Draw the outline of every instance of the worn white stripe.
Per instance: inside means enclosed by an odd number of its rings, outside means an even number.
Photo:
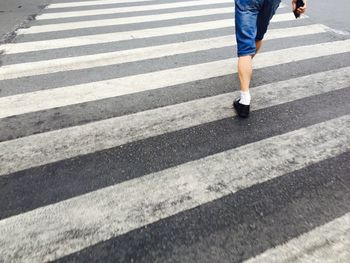
[[[105,26],[113,26],[130,24],[137,23],[151,22],[167,20],[181,18],[187,18],[199,16],[212,15],[218,15],[220,14],[231,13],[233,17],[233,7],[227,7],[225,8],[221,8],[198,10],[182,12],[184,11],[177,11],[172,13],[141,16],[129,17],[116,18],[110,19],[94,20],[73,22],[65,22],[53,24],[45,25],[35,25],[29,28],[25,28],[17,30],[17,34],[30,34],[50,32],[57,32],[67,30],[102,27]],[[290,17],[286,16],[285,17],[281,17],[280,21],[286,21]],[[285,20],[281,19],[284,18]]]
[[[130,76],[120,78],[70,86],[21,94],[0,98],[0,118],[42,110],[70,105],[140,92],[148,90],[152,90],[174,85],[231,74],[236,72],[236,60],[231,59],[217,61],[176,68]],[[255,62],[255,68],[260,68],[313,58],[330,55],[344,53],[350,51],[350,40],[344,40],[313,45],[284,49],[271,52],[262,53],[257,56]]]
[[[168,217],[234,193],[240,189],[249,187],[283,175],[335,156],[350,150],[350,115],[342,117],[260,141],[161,171],[92,192],[54,204],[15,216],[0,221],[0,254],[5,262],[15,259],[22,262],[39,262],[51,260],[73,253],[102,241],[112,238]],[[251,165],[246,165],[246,160],[241,156],[249,156]]]
[[[2,45],[2,48],[6,54],[10,54],[46,50],[58,48],[77,47],[87,45],[106,43],[128,40],[153,37],[187,33],[192,32],[198,32],[208,30],[234,26],[234,18],[230,19],[227,19],[205,22],[190,23],[190,24],[172,26],[129,31],[82,36],[48,40],[19,43],[13,43]],[[295,20],[295,17],[290,13],[275,15],[271,22],[275,22]]]
[[[6,54],[10,54],[27,52],[45,50],[53,49],[57,48],[76,47],[87,45],[97,44],[144,38],[146,38],[176,34],[180,34],[192,32],[196,32],[233,26],[234,22],[234,19],[221,20],[195,23],[165,27],[145,29],[142,30],[126,31],[112,33],[91,35],[58,39],[39,41],[20,43],[14,43],[2,45],[2,48]]]
[[[135,3],[155,1],[153,0],[99,0],[95,1],[80,1],[72,2],[60,3],[56,3],[50,4],[47,8],[47,9],[62,8],[76,7],[89,6],[105,5],[110,4],[130,3]]]
[[[193,52],[218,48],[234,46],[236,40],[234,35],[199,40],[189,41],[177,43],[129,50],[84,56],[66,58],[9,65],[0,67],[0,80],[4,80],[36,75],[91,68],[118,64],[143,60]],[[326,32],[326,28],[322,25],[317,24],[313,25],[270,30],[264,39],[272,39],[306,35]]]
[[[47,8],[47,9],[60,8],[77,7],[88,6],[101,5],[110,4],[129,3],[135,2],[140,3],[138,2],[143,2],[154,1],[152,0],[129,0],[131,1],[125,0],[120,1],[118,0],[106,0],[102,1],[81,1],[65,3],[58,3],[50,4]],[[231,3],[235,3],[234,2],[233,0],[232,1]],[[218,3],[216,2],[215,2],[216,4]]]
[[[226,8],[221,8],[198,10],[182,12],[184,11],[178,11],[173,13],[131,17],[126,17],[109,19],[95,20],[81,21],[77,22],[61,23],[54,24],[33,26],[29,28],[18,29],[18,34],[30,34],[50,32],[56,32],[60,31],[78,29],[89,28],[93,28],[107,26],[113,26],[130,24],[137,23],[152,22],[182,18],[180,19],[199,16],[214,15],[224,14],[227,13],[232,15],[233,9],[232,7],[224,7]]]
[[[343,216],[298,237],[291,240],[287,243],[268,250],[260,255],[244,262],[247,263],[287,263],[291,262],[296,263],[306,263],[315,262],[332,263],[349,262],[350,256],[350,213],[348,213]]]
[[[233,8],[234,4],[232,0],[222,0],[213,2],[212,0],[197,0],[195,1],[187,1],[171,3],[167,3],[154,5],[142,5],[126,7],[109,8],[103,9],[98,9],[78,11],[70,11],[49,13],[45,13],[37,17],[38,20],[52,19],[67,18],[71,17],[92,16],[96,15],[117,14],[143,11],[158,10],[174,8],[201,6],[213,4],[213,3],[217,4],[228,3],[232,4]]]
[[[0,175],[3,175],[25,169],[61,160],[110,148],[134,141],[143,139],[174,131],[233,116],[231,107],[232,99],[238,94],[230,93],[169,106],[82,125],[30,136],[0,143]],[[255,110],[288,102],[306,97],[320,94],[334,90],[350,87],[350,67],[342,69],[319,73],[303,77],[261,86],[254,89],[254,103],[251,108]]]

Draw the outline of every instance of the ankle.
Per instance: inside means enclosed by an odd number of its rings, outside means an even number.
[[[240,91],[240,99],[239,103],[246,105],[250,105],[251,99],[250,91],[248,90],[246,91]]]

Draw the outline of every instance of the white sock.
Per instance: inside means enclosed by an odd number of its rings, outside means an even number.
[[[250,105],[251,97],[249,90],[247,91],[240,91],[240,99],[239,103],[246,105]]]

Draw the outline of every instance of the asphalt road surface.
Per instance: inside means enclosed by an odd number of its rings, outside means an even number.
[[[0,0],[0,41],[11,41],[15,35],[14,32],[19,28],[28,26],[30,21],[34,20],[36,15],[39,14],[46,5],[52,1],[49,0]]]
[[[252,85],[252,111],[249,119],[238,119],[232,109],[232,101],[238,94],[234,29],[233,2],[226,0],[56,0],[45,3],[33,1],[20,8],[14,1],[8,7],[2,34],[0,78],[0,262],[330,262],[346,262],[350,257],[350,40],[347,17],[332,19],[321,14],[329,7],[324,3],[319,5],[321,12],[311,12],[296,21],[287,2],[283,2],[272,22],[261,53],[254,60],[254,73]],[[51,2],[44,10],[39,7]]]

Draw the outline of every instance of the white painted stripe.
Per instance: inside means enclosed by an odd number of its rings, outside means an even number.
[[[198,32],[208,30],[234,26],[234,19],[226,19],[222,20],[194,23],[182,25],[179,25],[168,27],[153,28],[140,30],[119,32],[104,34],[91,35],[67,38],[21,43],[4,44],[2,47],[6,54],[10,54],[19,53],[53,49],[58,48],[77,47],[87,45],[97,44],[144,38],[147,38],[159,36],[165,36],[175,34],[180,34],[194,32]]]
[[[350,256],[350,212],[341,217],[300,236],[291,240],[287,243],[268,250],[262,254],[244,262],[247,263],[287,263],[291,262],[296,263],[306,263],[315,262],[332,263],[349,262]]]
[[[0,118],[48,109],[97,100],[150,90],[158,89],[174,85],[231,74],[236,73],[236,61],[232,59],[217,61],[176,68],[130,76],[120,78],[70,86],[21,94],[0,98]],[[350,40],[338,41],[285,49],[269,52],[259,54],[255,60],[255,68],[260,68],[309,59],[318,57],[343,53],[350,51]]]
[[[0,143],[0,176],[21,170],[73,157],[107,149],[135,141],[183,129],[233,116],[233,112],[231,107],[232,99],[238,94],[229,93],[179,104],[109,119],[54,131],[34,135]],[[261,86],[256,88],[252,91],[254,95],[254,102],[252,110],[268,107],[339,89],[350,87],[350,67],[342,69],[319,73],[303,77]]]
[[[84,56],[57,59],[8,65],[0,67],[0,80],[4,80],[36,75],[53,73],[74,70],[105,66],[137,61],[168,56],[218,48],[234,46],[236,40],[234,35],[199,40],[189,41],[177,43],[129,50]],[[273,29],[268,32],[265,39],[272,39],[306,35],[326,32],[326,28],[322,25],[316,24],[314,25],[288,28],[278,29]]]
[[[25,262],[42,262],[56,259],[117,236],[218,199],[244,188],[261,183],[335,156],[350,150],[350,115],[342,117],[260,141],[161,171],[92,192],[70,199],[5,219],[0,221],[0,254],[5,262],[14,259]],[[251,165],[246,165],[246,160],[241,156],[249,156]]]
[[[102,1],[98,0],[96,1],[81,1],[65,3],[57,3],[51,4],[46,8],[49,9],[59,8],[78,7],[86,6],[101,5],[111,4],[130,3],[135,2],[137,3],[142,2],[155,1],[153,0],[122,0],[124,1],[118,0],[104,0]],[[285,5],[281,3],[282,7],[283,6]],[[232,0],[232,4],[235,2]],[[215,4],[217,4],[216,1]]]
[[[56,3],[50,4],[47,8],[47,9],[62,8],[76,7],[89,6],[105,5],[110,4],[132,3],[149,2],[155,0],[97,0],[95,1],[78,1],[74,2]]]
[[[117,14],[133,12],[146,11],[167,9],[174,8],[186,7],[190,7],[214,4],[219,4],[228,3],[232,4],[232,8],[234,6],[234,2],[231,0],[222,0],[213,2],[212,0],[197,0],[193,1],[187,1],[171,3],[165,3],[154,5],[142,5],[126,7],[109,8],[103,9],[98,9],[78,11],[70,11],[50,13],[45,13],[36,17],[38,20],[53,19],[75,17],[90,16],[112,14]]]
[[[154,28],[130,31],[117,32],[113,33],[91,35],[48,40],[19,43],[13,43],[2,45],[2,48],[6,54],[10,54],[46,50],[58,48],[77,47],[87,45],[106,43],[128,40],[161,36],[165,36],[175,34],[180,34],[192,32],[196,32],[227,27],[234,27],[234,18],[204,22],[199,22],[182,25],[178,25],[166,27]],[[276,15],[271,22],[275,22],[295,20],[295,17],[290,13]]]
[[[223,14],[227,13],[233,15],[233,8],[224,7],[226,8],[221,8],[198,10],[182,12],[184,11],[178,11],[173,13],[142,16],[130,17],[115,18],[111,19],[93,20],[75,22],[63,23],[58,23],[54,24],[33,26],[29,28],[25,28],[17,30],[18,34],[32,34],[50,32],[56,32],[60,31],[77,29],[90,28],[102,27],[107,26],[113,26],[149,22],[153,22],[174,19],[195,17],[197,16],[216,15]]]

